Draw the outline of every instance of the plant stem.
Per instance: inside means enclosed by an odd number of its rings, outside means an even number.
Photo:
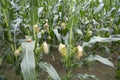
[[[73,31],[72,32],[74,20],[74,16],[71,12],[71,16],[72,22],[70,28],[70,32],[69,45],[68,50],[67,63],[67,67],[68,69],[67,74],[67,78],[70,79],[71,75],[71,66],[72,62],[71,64],[71,58],[70,57],[72,53],[71,48],[72,45],[73,47],[72,43],[72,39],[73,35],[72,37]],[[71,8],[73,6],[73,2],[72,5],[70,5]]]
[[[8,10],[7,9],[3,9],[4,20],[5,20],[6,25],[6,29],[10,30],[8,29],[10,29],[9,24],[8,18],[9,19],[7,14],[8,12]],[[8,32],[7,30],[6,36],[7,34],[7,39],[11,41],[12,41],[11,35],[9,30]],[[14,48],[13,44],[10,44],[12,51],[13,52],[14,52]]]
[[[3,9],[3,13],[4,19],[6,25],[5,28],[7,31],[4,31],[4,32],[6,36],[6,38],[8,41],[12,41],[12,36],[9,30],[10,30],[10,26],[9,21],[10,23],[9,16],[9,11],[7,9]],[[15,45],[11,43],[7,45],[11,46],[10,47],[12,51],[13,54],[15,50],[15,49],[14,45],[15,47]],[[11,55],[9,53],[7,57],[11,63],[15,63],[14,62]]]

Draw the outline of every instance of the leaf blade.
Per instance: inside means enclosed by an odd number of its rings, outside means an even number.
[[[106,65],[110,66],[114,68],[114,64],[106,58],[102,57],[98,55],[91,55],[87,58],[89,61],[93,61],[96,60]]]
[[[53,80],[61,80],[59,76],[56,71],[52,65],[45,62],[40,62],[39,67],[40,65],[40,69],[41,68],[47,72],[52,79]]]
[[[34,41],[30,43],[28,43],[26,42],[21,44],[22,49],[24,54],[23,59],[21,63],[21,68],[24,80],[36,80],[35,66],[34,52],[33,52],[35,45],[35,41]]]

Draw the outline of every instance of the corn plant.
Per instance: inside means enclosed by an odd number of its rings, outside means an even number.
[[[40,78],[39,74],[40,74],[39,68],[40,68],[48,73],[51,79],[55,80],[68,79],[76,79],[76,77],[81,79],[85,76],[93,78],[97,78],[91,75],[83,75],[78,73],[77,77],[73,74],[72,73],[72,69],[77,65],[81,65],[82,61],[86,60],[88,61],[92,61],[96,60],[112,67],[115,68],[112,62],[108,59],[96,54],[89,54],[88,49],[95,48],[104,47],[107,51],[108,49],[107,45],[114,44],[113,41],[117,41],[116,44],[118,44],[120,39],[120,22],[120,0],[20,0],[1,0],[0,3],[0,35],[1,41],[0,39],[0,44],[2,51],[5,55],[1,55],[4,57],[0,58],[1,60],[5,59],[8,63],[13,65],[16,69],[16,74],[21,75],[21,79],[28,80],[37,80],[38,76]],[[43,54],[44,55],[51,55],[53,58],[54,56],[55,55],[51,54],[52,49],[56,49],[57,47],[62,56],[61,63],[63,63],[63,65],[66,71],[66,73],[65,77],[61,78],[59,76],[54,68],[51,64],[42,61]],[[117,76],[118,74],[119,76],[119,71],[117,72],[116,70]],[[80,57],[84,56],[83,59]],[[116,77],[119,78],[118,76]]]

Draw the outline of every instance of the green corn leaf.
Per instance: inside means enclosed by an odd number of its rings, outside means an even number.
[[[91,44],[95,44],[97,42],[106,42],[119,41],[120,39],[119,37],[115,37],[119,35],[114,36],[116,35],[111,36],[113,35],[109,36],[111,37],[105,38],[97,36],[93,36],[90,40],[89,42],[84,42],[82,46],[85,47],[85,46],[89,46],[90,48]]]
[[[94,14],[98,13],[103,9],[104,5],[102,2],[94,11]]]
[[[38,7],[38,17],[41,17],[44,9],[44,7],[40,7],[39,9]]]
[[[56,71],[52,65],[45,62],[40,62],[39,67],[40,65],[40,69],[41,68],[47,72],[51,78],[53,80],[61,80],[59,76]]]
[[[75,28],[75,31],[76,33],[81,35],[82,36],[83,36],[83,32],[78,28]]]
[[[66,36],[63,38],[65,43],[65,45],[69,46],[69,37],[70,35],[69,34],[71,33],[67,32]]]
[[[78,74],[77,73],[76,78],[79,78],[81,80],[92,80],[90,79],[95,80],[100,80],[98,79],[97,78],[95,75],[85,74]]]
[[[96,60],[106,65],[110,66],[114,68],[114,66],[112,62],[108,59],[100,56],[98,55],[90,55],[88,58],[89,61],[93,61]]]
[[[100,31],[112,32],[114,30],[107,28],[101,28],[97,30]]]
[[[61,36],[59,32],[58,33],[58,29],[53,29],[53,31],[57,38],[60,43],[61,41]]]
[[[0,8],[5,9],[9,7],[9,1],[7,0],[0,0]]]
[[[35,67],[35,63],[34,52],[33,52],[35,45],[35,41],[29,43],[25,42],[24,42],[21,44],[23,55],[24,53],[23,58],[23,59],[21,63],[21,68],[24,80],[38,80],[36,78]]]
[[[114,7],[108,12],[107,13],[105,16],[105,18],[111,16],[112,12],[116,10],[116,8]]]

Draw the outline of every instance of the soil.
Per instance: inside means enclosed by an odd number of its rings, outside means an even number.
[[[114,79],[115,75],[115,70],[111,67],[105,65],[99,62],[94,62],[96,63],[89,66],[83,65],[80,67],[76,67],[73,71],[74,74],[78,73],[82,74],[86,74],[86,73],[91,75],[95,75],[99,80],[116,80]],[[60,52],[54,51],[53,52],[54,58],[51,58],[51,55],[44,55],[43,60],[44,61],[49,63],[53,65],[53,66],[61,77],[66,74],[65,70],[60,61],[61,57],[62,56],[58,53]],[[8,80],[19,80],[19,76],[16,75],[12,68],[12,67],[7,69],[3,68],[5,69],[0,68],[1,69],[0,71],[3,71],[4,72],[7,79]],[[113,55],[111,60],[114,64],[116,68],[117,65],[117,55],[119,54],[115,53],[114,52],[114,57]],[[43,79],[41,80],[46,80],[46,75],[45,75],[39,80]]]
[[[80,67],[78,67],[74,68],[73,73],[74,74],[78,73],[83,74],[87,74],[94,75],[100,80],[116,80],[114,79],[115,77],[115,69],[109,66],[103,64],[99,62],[95,62],[95,63],[89,66],[87,65],[83,65]],[[65,71],[65,70],[60,62],[61,56],[59,53],[60,52],[57,52],[53,54],[55,57],[55,61],[49,58],[51,57],[48,55],[44,56],[44,61],[49,63],[52,64],[60,76],[62,76],[66,74]],[[116,68],[117,64],[117,55],[119,54],[115,53],[114,54],[112,57],[111,55],[112,59],[111,60],[115,66]]]

